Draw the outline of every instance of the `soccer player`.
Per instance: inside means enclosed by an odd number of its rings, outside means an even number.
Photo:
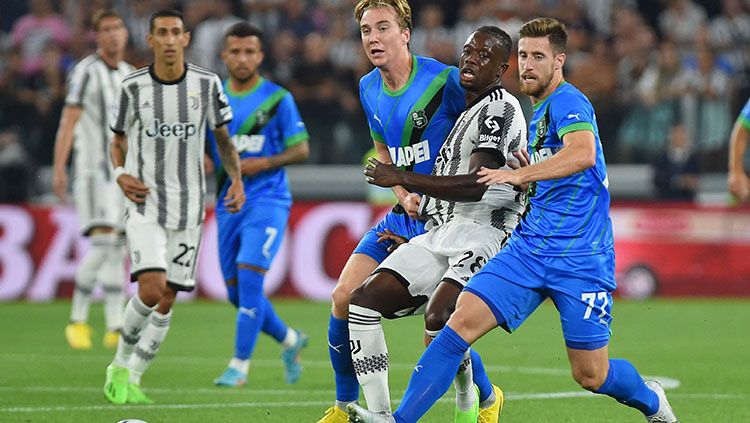
[[[521,90],[531,98],[535,111],[530,125],[528,146],[532,165],[515,170],[482,168],[479,181],[489,185],[510,183],[515,186],[529,184],[530,205],[506,246],[471,279],[459,297],[456,309],[446,326],[429,346],[419,361],[400,406],[390,420],[353,405],[349,406],[351,422],[416,422],[447,389],[469,345],[498,325],[511,333],[547,298],[551,298],[559,312],[573,377],[584,389],[609,396],[642,412],[649,422],[677,422],[660,384],[652,381],[644,383],[634,366],[624,359],[608,359],[609,326],[611,319],[612,292],[615,288],[612,226],[609,217],[609,198],[606,169],[593,108],[586,97],[562,78],[567,36],[564,25],[551,18],[538,18],[524,24],[520,30],[518,53]]]
[[[525,205],[525,195],[507,183],[490,187],[477,183],[477,173],[481,167],[496,169],[504,166],[513,153],[520,154],[526,146],[526,123],[518,100],[502,88],[501,84],[511,50],[511,37],[495,26],[485,26],[471,34],[463,48],[460,61],[460,84],[466,91],[467,110],[462,113],[440,151],[431,176],[397,169],[394,165],[371,159],[364,173],[369,183],[388,187],[397,185],[422,193],[420,215],[428,216],[427,233],[415,237],[399,247],[381,263],[363,285],[352,292],[349,309],[349,328],[353,347],[352,356],[357,376],[363,389],[369,410],[388,416],[391,412],[388,386],[388,352],[381,322],[382,317],[397,318],[421,312],[425,303],[425,323],[428,339],[434,338],[444,326],[465,283],[491,258],[499,251],[519,221]],[[471,369],[466,362],[461,367],[466,368],[454,382],[458,397],[454,422],[477,422],[479,402],[474,394]],[[497,391],[498,401],[502,401],[502,394]],[[468,348],[463,360],[469,360]]]
[[[362,44],[367,57],[376,68],[360,80],[360,99],[365,112],[379,160],[416,173],[429,174],[441,147],[455,121],[465,108],[465,94],[459,83],[458,70],[431,59],[412,55],[408,50],[412,24],[410,5],[406,0],[360,0],[355,7],[354,16],[359,25]],[[381,236],[390,233],[409,238],[424,233],[424,222],[416,219],[420,196],[397,185],[394,190],[399,202],[389,214],[365,234],[344,267],[332,295],[333,304],[328,333],[329,353],[335,375],[336,391],[336,404],[329,408],[319,423],[347,422],[346,405],[358,400],[359,386],[352,362],[347,318],[350,293],[362,283],[388,254],[394,243],[388,236]],[[489,406],[480,413],[497,414],[500,403],[477,355],[472,352],[472,368],[474,380],[480,390],[480,401]]]
[[[53,171],[53,190],[60,201],[65,201],[68,185],[66,166],[71,150],[75,148],[73,192],[81,233],[92,241],[90,248],[77,269],[69,323],[64,330],[67,343],[74,349],[92,349],[91,328],[88,324],[90,298],[97,280],[101,283],[104,290],[104,311],[106,330],[103,340],[104,345],[110,349],[116,346],[122,320],[125,255],[123,232],[124,198],[113,177],[113,169],[109,161],[109,144],[112,133],[109,127],[109,111],[116,102],[122,78],[133,71],[133,67],[122,60],[129,35],[122,18],[113,10],[100,10],[93,15],[92,22],[96,35],[97,50],[76,65],[69,77],[67,94],[55,143]]]
[[[750,179],[744,165],[744,159],[750,133],[750,100],[747,101],[736,121],[731,135],[730,142],[728,169],[728,186],[730,194],[734,197],[736,201],[740,204],[750,200]]]
[[[245,198],[240,172],[238,153],[231,142],[226,125],[233,117],[218,76],[183,60],[184,49],[190,41],[180,12],[165,9],[151,15],[147,40],[154,53],[154,63],[127,76],[122,83],[118,106],[111,127],[115,134],[112,144],[112,162],[118,183],[128,199],[125,227],[131,262],[131,279],[138,281],[138,293],[127,303],[123,316],[123,328],[114,359],[107,368],[104,395],[110,402],[144,404],[153,402],[140,389],[140,378],[156,355],[169,329],[173,304],[178,291],[191,291],[195,288],[194,274],[204,216],[205,181],[203,171],[206,126],[213,131],[224,168],[233,181],[225,194],[223,208],[236,213],[243,205]]]
[[[263,294],[264,276],[280,246],[286,227],[292,201],[284,166],[305,161],[309,155],[308,134],[292,96],[287,90],[261,77],[258,70],[263,59],[262,34],[259,29],[243,21],[230,27],[224,37],[224,44],[221,56],[230,75],[224,86],[234,118],[227,128],[240,155],[245,194],[251,201],[240,213],[232,214],[219,202],[216,207],[220,261],[230,300],[237,309],[235,352],[226,371],[213,382],[221,386],[240,386],[246,383],[249,364],[258,335],[262,330],[276,339],[284,348],[282,355],[287,383],[295,383],[300,376],[299,351],[308,344],[306,335],[287,326],[275,312],[272,305]],[[218,194],[222,197],[230,185],[221,166],[216,144],[210,134],[212,155],[216,166],[219,185]]]

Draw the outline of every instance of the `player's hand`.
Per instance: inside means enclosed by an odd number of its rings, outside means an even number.
[[[209,155],[208,154],[204,154],[204,167],[205,173],[206,175],[213,174],[215,170],[215,165],[213,161]]]
[[[394,165],[381,162],[375,158],[369,158],[363,171],[366,181],[371,184],[383,187],[392,187],[401,184],[399,170]]]
[[[507,183],[514,186],[521,186],[523,182],[518,174],[515,170],[491,169],[482,166],[477,173],[480,177],[477,181],[478,183],[482,183],[486,185],[493,185]]]
[[[124,173],[117,178],[117,182],[123,192],[127,198],[136,203],[141,204],[145,202],[145,197],[149,192],[149,188],[140,180],[131,175]]]
[[[230,185],[224,198],[224,205],[227,211],[231,213],[236,213],[241,210],[241,209],[244,204],[246,199],[244,190],[244,186],[241,179],[233,179],[231,185]]]
[[[247,176],[253,176],[263,171],[270,169],[270,163],[267,157],[249,157],[248,158],[242,159],[240,163],[240,168],[242,175]]]
[[[421,202],[421,195],[414,193],[410,193],[404,197],[400,203],[404,209],[407,213],[409,217],[416,219],[419,218],[419,210]]]
[[[728,187],[730,194],[734,196],[740,204],[744,203],[750,199],[750,179],[745,172],[736,172],[730,171],[728,175]]]
[[[516,161],[509,161],[508,166],[515,170],[524,167],[529,166],[530,162],[530,157],[528,151],[525,149],[513,152],[513,156],[518,160]],[[518,190],[522,192],[527,192],[529,183],[524,183],[517,186]]]
[[[63,169],[55,170],[53,174],[53,192],[60,202],[65,202],[67,194],[68,180],[67,172]]]
[[[378,232],[376,233],[379,237],[377,241],[380,243],[392,240],[393,244],[388,247],[387,250],[390,253],[394,251],[401,245],[408,242],[407,238],[397,235],[386,228],[383,232]]]

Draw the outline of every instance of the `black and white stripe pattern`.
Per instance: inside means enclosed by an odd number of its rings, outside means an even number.
[[[460,116],[442,147],[431,174],[441,176],[455,176],[469,173],[471,154],[476,151],[488,152],[497,155],[499,162],[507,169],[506,160],[514,159],[512,153],[526,147],[526,123],[517,99],[499,87],[473,102]],[[428,228],[444,224],[456,218],[461,218],[488,224],[502,230],[515,227],[524,208],[525,199],[519,197],[510,185],[492,185],[487,191],[480,202],[454,202],[423,196],[420,213],[429,218]]]
[[[177,81],[160,81],[149,68],[142,68],[124,79],[122,93],[124,98],[112,120],[112,129],[123,133],[127,136],[129,147],[125,165],[126,170],[143,181],[150,189],[143,206],[128,203],[128,207],[134,208],[141,214],[169,229],[183,230],[201,224],[204,218],[205,183],[203,168],[203,159],[206,129],[213,129],[228,122],[232,116],[219,79],[214,73],[188,63],[185,74]]]

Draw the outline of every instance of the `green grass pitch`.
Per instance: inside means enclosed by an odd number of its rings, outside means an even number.
[[[108,404],[101,393],[105,368],[114,353],[101,347],[102,324],[100,304],[91,308],[97,346],[92,351],[73,351],[66,346],[63,335],[69,304],[65,302],[50,304],[5,303],[0,305],[0,422],[113,422],[132,417],[150,422],[315,422],[334,399],[334,388],[326,344],[329,304],[293,300],[274,300],[278,312],[293,326],[308,332],[311,342],[303,357],[305,371],[297,385],[284,384],[279,346],[268,337],[260,338],[251,367],[249,385],[241,389],[223,389],[212,386],[211,380],[222,372],[232,352],[234,319],[233,309],[227,304],[202,302],[176,304],[171,330],[156,360],[144,376],[142,387],[157,403],[149,406],[116,406]],[[659,300],[644,302],[616,302],[610,356],[629,358],[643,375],[664,377],[668,384],[680,385],[666,391],[682,423],[699,422],[750,422],[750,299],[736,300]],[[506,390],[507,403],[500,420],[505,422],[644,422],[643,416],[609,398],[588,394],[577,387],[570,376],[556,312],[551,303],[544,303],[519,332],[511,336],[496,330],[476,345],[493,380]],[[384,324],[392,358],[390,381],[394,402],[399,399],[422,348],[421,317],[412,317]],[[452,422],[452,388],[422,421],[429,422]]]

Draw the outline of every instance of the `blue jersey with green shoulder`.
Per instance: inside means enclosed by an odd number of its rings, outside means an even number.
[[[549,159],[563,147],[563,138],[566,134],[577,131],[590,131],[594,134],[596,146],[596,164],[586,170],[561,178],[530,183],[527,211],[513,236],[517,242],[531,253],[548,256],[577,256],[598,254],[614,247],[611,221],[609,215],[610,200],[606,167],[594,111],[590,101],[574,85],[564,82],[548,96],[535,104],[533,117],[530,124],[528,149],[533,163]]]
[[[307,140],[309,136],[292,95],[286,89],[261,77],[255,87],[243,92],[236,92],[232,90],[228,80],[224,81],[224,89],[235,118],[227,126],[241,159],[251,157],[267,157],[279,154],[288,148]],[[246,196],[249,202],[255,203],[291,205],[292,199],[285,170],[280,167],[249,176],[243,176]],[[211,154],[215,164],[218,186],[217,192],[219,199],[223,198],[230,182],[221,164],[213,134],[209,132]],[[217,201],[217,210],[223,209],[223,201]]]
[[[459,83],[458,69],[433,59],[419,56],[412,56],[412,70],[406,85],[397,91],[389,90],[384,82],[380,71],[375,69],[360,79],[360,99],[366,115],[372,138],[376,141],[387,145],[393,163],[403,169],[429,175],[439,151],[457,119],[465,108],[465,94]]]
[[[741,111],[738,117],[736,122],[742,125],[745,129],[750,130],[750,100],[749,98]]]

